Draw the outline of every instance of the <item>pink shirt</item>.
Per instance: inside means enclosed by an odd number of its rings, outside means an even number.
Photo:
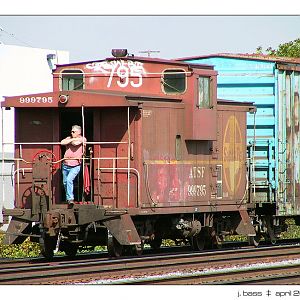
[[[68,166],[74,167],[75,166],[80,165],[81,161],[80,157],[81,158],[83,154],[83,144],[82,144],[75,146],[70,143],[71,144],[66,145],[66,151],[64,155],[65,161],[64,159],[64,164]],[[85,137],[84,140],[85,143],[87,141]],[[83,141],[83,138],[82,139]]]

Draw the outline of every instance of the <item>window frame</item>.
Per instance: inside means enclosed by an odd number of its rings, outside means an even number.
[[[212,86],[211,81],[212,83],[212,77],[208,75],[209,76],[199,75],[197,79],[197,85],[198,91],[197,96],[196,100],[197,99],[196,107],[199,109],[212,109],[213,107]],[[209,102],[207,106],[201,105],[202,102],[200,102],[200,79],[208,79],[208,83],[209,85],[208,90],[209,94],[208,99],[209,97]]]
[[[177,161],[181,161],[182,159],[182,136],[181,134],[177,134],[175,138],[175,158]]]
[[[166,95],[179,95],[184,94],[187,90],[187,78],[186,73],[188,72],[184,69],[176,68],[167,68],[162,71],[161,78],[161,88],[162,92]],[[167,71],[178,71],[182,73],[179,73],[184,75],[184,83],[185,87],[183,91],[177,92],[176,91],[172,92],[166,92],[165,90],[165,86],[164,82],[165,82],[164,76],[166,72]]]
[[[62,71],[61,69],[60,76],[60,91],[64,90],[63,89],[63,82],[64,76],[72,76],[69,74],[64,74],[64,72],[66,73],[70,72],[70,73],[74,72],[72,73],[82,73],[82,88],[80,89],[74,89],[70,90],[68,89],[69,91],[76,90],[81,90],[85,89],[85,75],[84,77],[85,73],[80,69],[63,69]]]

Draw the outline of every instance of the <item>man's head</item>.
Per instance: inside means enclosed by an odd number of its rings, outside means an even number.
[[[72,127],[71,134],[73,138],[75,138],[81,135],[81,126],[77,125],[73,125]]]

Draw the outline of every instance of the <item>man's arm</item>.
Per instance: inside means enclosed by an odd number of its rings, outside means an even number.
[[[75,138],[72,138],[72,143],[71,141],[72,145],[77,146],[82,144],[83,142],[83,137],[79,137]]]
[[[69,136],[67,137],[61,141],[61,145],[67,145],[71,143],[72,143],[73,140],[74,139]]]
[[[83,137],[81,137],[73,138],[69,136],[69,137],[66,138],[61,141],[61,145],[65,145],[72,144],[73,146],[77,146],[82,144],[83,142]],[[86,142],[86,139],[85,140]]]

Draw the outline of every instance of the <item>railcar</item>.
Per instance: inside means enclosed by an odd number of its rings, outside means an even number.
[[[248,236],[250,241],[256,239],[258,230],[254,225],[255,213],[248,182],[249,162],[247,155],[246,126],[247,112],[254,112],[255,108],[251,102],[239,102],[217,99],[217,73],[212,66],[168,60],[132,56],[123,51],[116,50],[113,57],[101,60],[59,65],[53,72],[54,92],[7,97],[2,104],[2,109],[15,109],[15,155],[12,176],[14,187],[14,209],[3,208],[4,221],[9,224],[5,237],[6,244],[22,243],[28,237],[41,244],[43,256],[51,258],[56,250],[65,251],[67,255],[75,255],[79,247],[106,245],[110,256],[118,256],[133,251],[140,254],[145,243],[158,250],[164,238],[190,243],[194,250],[220,245],[226,234],[243,234]],[[70,128],[75,124],[81,125],[87,141],[85,147],[86,151],[82,161],[82,170],[75,182],[75,204],[72,208],[67,205],[62,183],[61,166],[65,149],[60,144],[60,140],[69,135]]]
[[[299,157],[299,98],[300,76],[300,62],[298,58],[281,57],[259,54],[240,54],[223,53],[179,59],[190,63],[212,64],[219,73],[217,88],[218,97],[225,99],[233,99],[237,101],[253,101],[257,109],[257,113],[247,116],[247,132],[248,156],[251,163],[249,178],[249,183],[253,200],[255,204],[256,223],[261,235],[266,232],[271,232],[273,243],[276,237],[272,232],[279,232],[284,229],[285,219],[293,219],[296,225],[300,226],[300,175],[299,168],[300,164]]]

